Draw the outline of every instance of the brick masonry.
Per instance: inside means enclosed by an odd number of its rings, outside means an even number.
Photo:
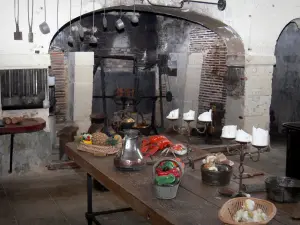
[[[196,25],[190,32],[190,40],[189,51],[192,53],[203,53],[204,57],[201,74],[200,90],[199,95],[199,108],[198,106],[199,113],[201,113],[208,110],[211,102],[215,102],[224,104],[224,109],[226,102],[226,89],[224,77],[225,77],[227,70],[226,61],[227,49],[225,44],[221,38],[217,34],[212,31],[206,28]]]
[[[66,69],[64,61],[64,53],[60,52],[52,52],[50,53],[51,61],[51,67],[52,73],[55,77],[56,81],[55,89],[56,109],[56,113],[55,111],[56,117],[56,123],[62,123],[66,121],[66,110],[67,106],[66,101],[66,96],[67,88],[66,90],[67,84],[66,86],[67,76]]]

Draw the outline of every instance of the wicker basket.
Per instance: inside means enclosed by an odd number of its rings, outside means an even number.
[[[182,177],[184,173],[184,170],[181,164],[177,161],[172,158],[164,158],[162,159],[157,161],[153,167],[153,182],[154,190],[156,197],[156,198],[161,199],[166,199],[164,200],[171,199],[172,199],[176,197],[179,185]],[[156,169],[162,161],[163,162],[165,161],[171,161],[177,164],[179,167],[181,171],[181,175],[179,179],[179,182],[175,184],[166,186],[160,186],[155,183]]]
[[[122,143],[117,144],[119,145],[113,146],[104,146],[92,145],[80,143],[77,148],[80,151],[82,151],[90,153],[94,155],[95,156],[104,156],[113,155],[117,153],[122,147]]]
[[[225,203],[224,204],[220,210],[218,215],[220,220],[225,224],[234,225],[252,225],[267,224],[273,219],[276,214],[277,210],[274,204],[268,201],[260,199],[243,197],[239,197],[241,198],[235,198],[231,199]],[[262,209],[263,212],[268,216],[268,220],[261,222],[235,222],[233,218],[236,212],[241,209],[246,199],[252,199],[255,203],[255,209]]]

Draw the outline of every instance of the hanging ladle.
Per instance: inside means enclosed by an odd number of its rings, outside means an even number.
[[[91,35],[89,44],[93,47],[97,46],[97,39],[94,35],[94,30],[95,14],[95,0],[93,0],[93,22],[92,31],[92,35]]]
[[[28,42],[32,43],[33,41],[33,34],[32,30],[33,20],[33,12],[34,4],[34,0],[31,0],[31,21],[30,18],[30,5],[29,7],[30,0],[27,0],[28,8],[28,21],[29,29],[28,38]]]
[[[46,0],[44,0],[44,7],[45,21],[39,25],[40,30],[43,34],[47,34],[50,33],[50,29],[49,26],[46,21],[47,14],[46,13],[47,9],[46,11]]]
[[[71,15],[72,1],[73,0],[70,0],[70,22],[69,20],[70,24],[70,29],[69,27],[70,31],[68,38],[68,45],[71,47],[75,46],[74,45],[74,40],[72,34],[71,35],[72,29]]]
[[[134,10],[133,14],[131,18],[131,22],[134,24],[137,24],[139,21],[139,19],[136,14],[135,8],[136,4],[135,6],[135,0],[134,1]]]
[[[78,26],[78,33],[81,41],[85,40],[84,39],[84,30],[81,24],[82,9],[82,0],[81,0],[80,11],[80,18]]]
[[[22,40],[22,32],[19,30],[19,0],[14,0],[14,14],[15,18],[16,30],[14,33],[14,40]],[[16,16],[16,12],[17,10],[17,14]],[[17,4],[18,6],[16,6]]]
[[[104,30],[107,29],[107,25],[106,12],[106,0],[105,0],[104,11],[103,18],[102,23],[103,21],[103,26]]]

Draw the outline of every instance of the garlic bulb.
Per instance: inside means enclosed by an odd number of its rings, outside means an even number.
[[[255,207],[255,202],[253,200],[247,199],[245,202],[245,209],[251,211],[253,211]]]

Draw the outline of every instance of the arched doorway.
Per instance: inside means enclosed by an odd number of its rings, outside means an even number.
[[[276,58],[276,67],[274,68],[272,84],[272,97],[270,111],[271,128],[271,132],[275,134],[282,134],[283,130],[282,123],[287,122],[291,122],[300,121],[300,68],[299,64],[300,60],[300,48],[297,46],[300,46],[300,31],[297,23],[293,21],[286,26],[282,31],[277,41],[275,52]]]

